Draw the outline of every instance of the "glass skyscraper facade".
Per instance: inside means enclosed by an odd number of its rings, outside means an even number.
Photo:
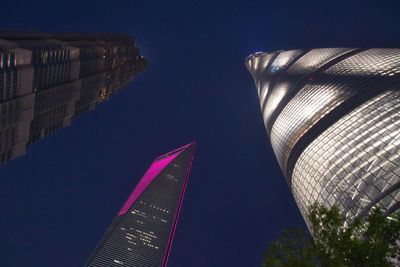
[[[371,49],[325,48],[321,49],[281,51],[269,53],[255,53],[246,58],[245,63],[256,84],[263,118],[274,152],[295,199],[306,221],[308,207],[316,202],[328,207],[336,205],[349,220],[366,215],[372,207],[380,207],[389,216],[400,209],[400,49]]]
[[[157,157],[137,185],[110,225],[88,262],[86,267],[119,267],[123,266],[136,267],[163,267],[167,266],[168,257],[171,250],[174,235],[189,175],[195,148],[195,142],[185,146],[164,155]]]
[[[93,110],[96,104],[107,100],[111,94],[115,93],[130,82],[136,74],[146,68],[147,62],[140,54],[132,38],[124,35],[102,34],[53,33],[0,31],[0,164],[24,154],[27,146],[40,140],[60,128],[70,125],[72,119],[86,111]]]

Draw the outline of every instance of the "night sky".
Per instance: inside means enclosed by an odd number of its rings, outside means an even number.
[[[150,62],[149,68],[130,85],[94,111],[77,118],[70,127],[62,129],[27,150],[27,154],[0,167],[0,266],[33,267],[70,267],[83,265],[115,215],[155,157],[195,140],[198,145],[169,263],[171,267],[261,266],[264,251],[270,241],[276,239],[286,227],[305,226],[276,162],[263,124],[255,86],[244,65],[244,58],[252,52],[319,47],[400,47],[399,7],[395,1],[323,1],[313,3],[305,1],[158,1],[85,1],[79,0],[37,1],[3,0],[1,4],[0,26],[4,28],[58,32],[114,32],[132,34],[142,53]]]

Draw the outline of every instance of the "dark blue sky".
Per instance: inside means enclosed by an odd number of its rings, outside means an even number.
[[[284,228],[304,225],[275,160],[263,125],[255,87],[243,63],[245,57],[252,52],[282,49],[343,46],[362,47],[400,47],[399,7],[395,1],[323,1],[313,3],[305,1],[113,1],[106,0],[90,1],[62,0],[54,1],[2,0],[0,24],[4,28],[27,29],[46,31],[120,32],[133,35],[144,56],[150,60],[150,66],[136,81],[105,104],[75,120],[71,127],[63,129],[28,150],[26,155],[0,167],[0,267],[82,266],[105,230],[135,185],[156,156],[197,139],[198,146],[170,260],[170,267],[183,267],[260,266],[264,250],[270,241],[277,238]]]

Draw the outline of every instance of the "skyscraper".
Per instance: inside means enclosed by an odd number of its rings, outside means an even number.
[[[328,48],[322,49],[279,51],[270,53],[256,53],[246,58],[246,65],[254,79],[258,92],[263,118],[274,152],[295,199],[306,221],[307,208],[316,202],[328,207],[336,205],[349,220],[365,215],[373,206],[381,207],[387,216],[400,209],[400,49],[362,49]]]
[[[165,267],[167,263],[185,191],[196,144],[192,143],[161,156],[157,157],[139,182],[114,219],[87,263],[86,267],[117,267],[121,266],[138,267]]]
[[[86,111],[93,110],[97,103],[107,100],[111,95],[130,82],[137,73],[146,67],[147,61],[141,57],[133,39],[128,36],[112,34],[88,34],[66,33],[51,34],[36,32],[22,32],[0,31],[0,164],[24,154],[27,146],[34,143],[60,128],[70,125],[72,119]]]

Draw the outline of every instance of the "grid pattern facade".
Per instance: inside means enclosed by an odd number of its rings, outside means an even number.
[[[123,266],[136,267],[165,267],[167,264],[167,260],[171,247],[174,230],[178,219],[180,206],[182,202],[194,150],[193,144],[180,151],[174,151],[179,155],[170,162],[152,181],[134,202],[130,206],[126,213],[119,213],[112,223],[90,259],[86,266],[91,267],[118,267]],[[156,164],[161,159],[156,159]],[[147,179],[146,176],[142,179]]]
[[[86,111],[93,110],[98,103],[103,102],[131,81],[135,75],[146,67],[147,62],[140,54],[131,37],[122,35],[104,34],[100,35],[84,34],[51,34],[35,32],[14,32],[0,31],[0,164],[24,154],[27,146],[44,138],[58,129],[70,125],[72,119]],[[16,105],[16,108],[8,108]]]
[[[262,53],[253,54],[246,59],[246,65],[253,77],[260,93],[260,103],[264,120],[274,152],[305,220],[308,207],[317,202],[326,206],[337,205],[345,216],[350,220],[358,216],[364,216],[373,206],[380,206],[388,215],[400,209],[400,49],[363,49],[329,48],[304,51],[295,50],[286,52]],[[266,55],[274,55],[267,67],[258,65]],[[284,67],[273,67],[280,65]]]
[[[278,117],[272,128],[270,137],[273,148],[277,158],[282,168],[286,168],[285,164],[293,147],[298,141],[313,125],[324,117],[324,116],[351,96],[353,92],[351,91],[344,90],[335,84],[319,85],[312,84],[303,87],[287,105]]]
[[[298,56],[302,53],[300,50],[294,50],[290,51],[286,51],[279,53],[272,63],[270,67],[269,68],[269,73],[273,73],[277,72],[282,69],[284,69]]]
[[[400,199],[400,91],[387,91],[365,103],[342,118],[317,138],[306,148],[297,161],[293,172],[292,183],[293,193],[302,211],[315,202],[326,203],[330,206],[335,204],[350,218],[357,216],[373,203],[385,210],[391,210]]]

